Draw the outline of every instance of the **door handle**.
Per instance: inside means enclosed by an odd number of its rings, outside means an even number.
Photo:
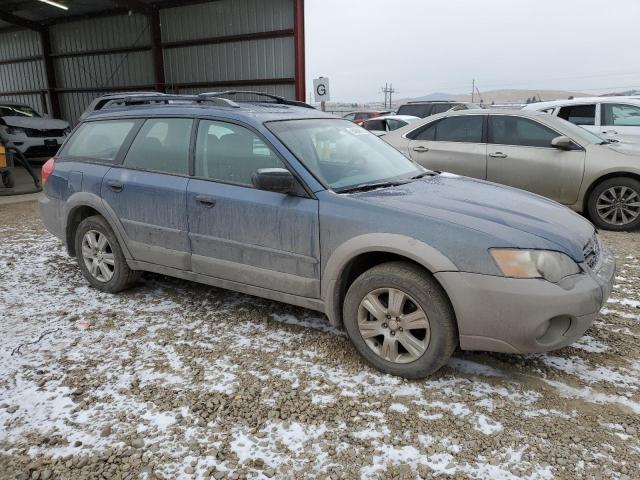
[[[493,158],[507,158],[507,154],[500,152],[495,152],[493,153],[489,153],[489,156]]]
[[[200,203],[209,208],[214,206],[216,202],[217,201],[213,198],[209,196],[203,195],[196,195],[196,200]]]
[[[604,134],[610,134],[617,135],[618,133],[617,131],[613,130],[609,130],[601,132]]]
[[[412,150],[416,152],[425,152],[429,151],[429,148],[424,146],[416,146],[418,147],[413,147]]]
[[[121,182],[113,180],[109,180],[108,182],[107,180],[107,184],[112,191],[117,192],[121,192],[123,189],[123,185]]]

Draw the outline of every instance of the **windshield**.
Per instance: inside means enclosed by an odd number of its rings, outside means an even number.
[[[30,107],[25,105],[0,105],[0,116],[4,116],[29,117],[41,117],[38,113]]]
[[[306,119],[269,122],[265,124],[287,147],[317,178],[336,191],[346,190],[354,186],[407,180],[426,171],[408,159],[398,151],[363,128],[345,120],[337,119]]]

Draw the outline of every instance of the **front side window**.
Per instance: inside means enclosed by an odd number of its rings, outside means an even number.
[[[640,126],[640,106],[621,104],[601,104],[602,112],[602,125],[611,126]]]
[[[346,115],[343,118],[347,120],[353,121],[355,119],[356,115],[355,113],[350,113]]]
[[[282,162],[265,142],[260,137],[250,130],[242,126],[225,122],[201,120],[198,129],[195,157],[195,172],[196,176],[203,178],[248,186],[252,186],[252,176],[259,168],[286,168]]]
[[[332,189],[338,191],[362,184],[406,180],[425,171],[381,139],[362,128],[340,119],[304,119],[302,120],[276,121],[265,124],[307,168],[313,174]]]
[[[132,168],[166,173],[188,175],[189,149],[193,119],[163,118],[161,119],[150,119],[146,121],[138,133],[127,154],[124,161],[124,166]]]
[[[560,108],[558,114],[559,117],[577,125],[595,125],[595,117],[596,107],[595,103],[590,105],[575,105],[565,106]]]
[[[116,120],[112,121],[104,121],[88,122],[81,125],[69,140],[60,156],[67,157],[72,157],[88,159],[100,161],[113,162],[125,140],[136,124],[136,120]]]
[[[489,115],[489,143],[496,144],[535,147],[551,147],[551,141],[560,134],[539,123],[529,119],[513,116]]]

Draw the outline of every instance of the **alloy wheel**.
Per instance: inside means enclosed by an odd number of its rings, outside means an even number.
[[[381,288],[373,291],[366,295],[360,303],[358,311],[358,326],[360,334],[369,348],[379,356],[388,361],[396,363],[407,363],[415,361],[425,353],[430,341],[430,330],[429,321],[425,312],[411,296],[397,288]]]
[[[84,235],[82,241],[82,256],[89,273],[97,280],[101,282],[107,282],[113,277],[115,269],[115,257],[106,235],[96,230],[88,230]]]
[[[624,186],[613,186],[603,191],[598,198],[596,204],[596,209],[599,216],[604,222],[614,225],[626,225],[636,220],[640,215],[640,193],[630,187]]]

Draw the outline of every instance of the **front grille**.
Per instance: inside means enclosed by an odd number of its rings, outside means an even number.
[[[26,135],[29,137],[42,138],[48,137],[49,138],[56,138],[63,137],[65,134],[63,129],[53,129],[43,130],[37,129],[25,128]]]
[[[583,249],[584,256],[585,258],[585,262],[590,269],[593,269],[597,266],[600,259],[601,252],[599,240],[597,234],[594,234],[589,240],[586,244]]]

